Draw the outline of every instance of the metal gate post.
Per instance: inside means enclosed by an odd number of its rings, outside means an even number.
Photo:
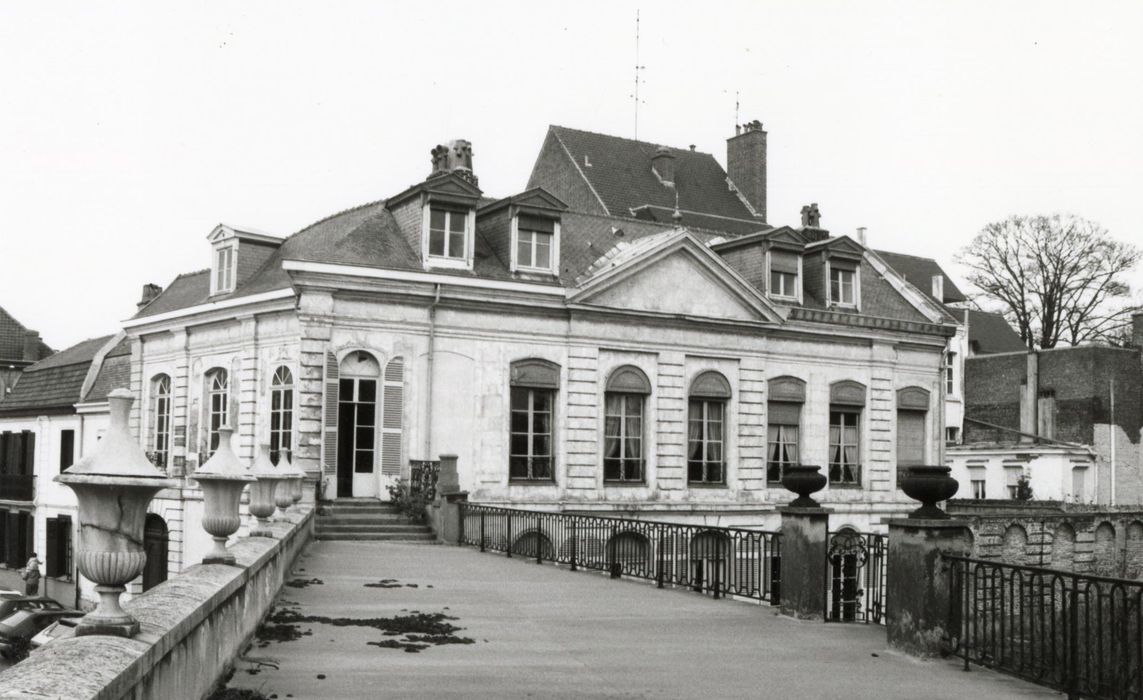
[[[578,537],[576,525],[577,522],[574,518],[571,522],[571,552],[570,571],[577,571],[577,553]]]
[[[511,559],[512,555],[513,544],[512,537],[512,517],[510,512],[507,516],[507,557]]]
[[[485,524],[485,512],[481,509],[480,516],[480,552],[486,552]]]

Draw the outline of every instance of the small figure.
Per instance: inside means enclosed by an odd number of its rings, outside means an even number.
[[[41,576],[40,571],[40,563],[35,552],[33,552],[21,574],[25,582],[25,593],[28,597],[37,595]]]

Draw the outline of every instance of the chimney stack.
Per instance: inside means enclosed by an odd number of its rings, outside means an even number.
[[[463,139],[455,139],[445,144],[437,146],[431,150],[432,162],[432,170],[430,177],[441,174],[454,173],[475,185],[478,181],[473,171],[473,155],[471,142]]]
[[[137,302],[137,308],[141,310],[145,306],[158,296],[163,290],[161,286],[151,283],[142,285],[142,294],[139,302]]]
[[[660,146],[656,151],[652,159],[652,167],[656,175],[664,184],[671,187],[675,187],[675,157],[666,146]]]
[[[735,127],[736,135],[727,140],[727,175],[732,185],[743,198],[747,201],[754,212],[762,221],[766,221],[767,211],[766,165],[767,151],[767,134],[763,129],[760,121],[756,120],[747,124]]]
[[[820,240],[824,240],[829,237],[829,231],[820,227],[821,214],[817,203],[812,203],[802,207],[801,212],[802,232],[810,242],[815,242]]]
[[[856,231],[858,243],[860,243],[863,247],[867,247],[867,239],[866,235],[867,227],[858,227]]]
[[[1143,348],[1143,311],[1132,313],[1132,343],[1137,347]]]
[[[943,275],[933,275],[931,279],[931,294],[936,301],[943,303],[944,299],[944,279]]]
[[[30,362],[35,362],[43,359],[40,352],[41,342],[40,336],[38,331],[30,330],[25,331],[22,355],[22,360]]]

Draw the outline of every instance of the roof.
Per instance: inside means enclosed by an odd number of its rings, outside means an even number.
[[[934,259],[879,250],[874,251],[886,263],[929,298],[933,300],[932,289],[932,277],[939,275],[943,276],[944,280],[943,286],[944,298],[935,300],[942,303],[957,303],[966,301],[966,298],[949,276]]]
[[[589,161],[592,166],[578,168],[612,215],[625,216],[646,205],[706,214],[745,221],[759,221],[728,184],[726,172],[711,154],[552,125],[548,131],[557,137],[577,166]],[[675,158],[675,187],[666,186],[652,170],[652,158],[660,148],[666,148]]]
[[[965,322],[966,313],[968,317],[968,341],[973,353],[978,355],[1008,352],[1019,352],[1029,350],[1022,340],[1001,314],[981,311],[956,308],[947,309],[961,324]]]
[[[119,388],[128,388],[130,384],[130,369],[131,347],[130,342],[125,336],[112,348],[105,355],[91,387],[82,398],[82,402],[88,403],[105,401],[112,390]]]
[[[82,341],[25,369],[21,377],[7,397],[0,401],[0,414],[18,412],[23,413],[33,409],[37,412],[70,408],[81,399],[80,392],[91,364],[96,355],[113,337],[109,335]]]
[[[0,363],[12,363],[29,361],[25,359],[25,342],[28,334],[34,332],[29,330],[2,307],[0,307]],[[48,356],[54,351],[39,339],[37,334],[33,356],[30,361],[36,361]]]

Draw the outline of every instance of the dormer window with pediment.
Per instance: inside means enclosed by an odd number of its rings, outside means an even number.
[[[859,285],[858,285],[859,271],[855,263],[847,260],[831,260],[829,262],[829,286],[830,292],[829,303],[836,306],[858,308]]]
[[[560,222],[555,218],[520,212],[513,218],[513,230],[512,265],[513,271],[547,273],[551,274],[558,269],[558,246]]]
[[[474,212],[468,209],[431,203],[426,207],[428,256],[432,264],[451,262],[467,267],[471,266],[472,235]]]
[[[772,298],[797,302],[801,303],[802,289],[801,280],[802,276],[801,271],[802,259],[800,253],[773,248],[768,251],[769,283],[769,293]]]
[[[212,294],[219,294],[231,292],[234,288],[236,255],[235,245],[222,245],[215,250],[214,262],[212,270]]]
[[[806,256],[802,264],[815,266],[813,278],[821,297],[829,308],[847,311],[859,311],[861,307],[861,269],[864,256],[864,247],[845,236],[814,241],[806,246]]]

